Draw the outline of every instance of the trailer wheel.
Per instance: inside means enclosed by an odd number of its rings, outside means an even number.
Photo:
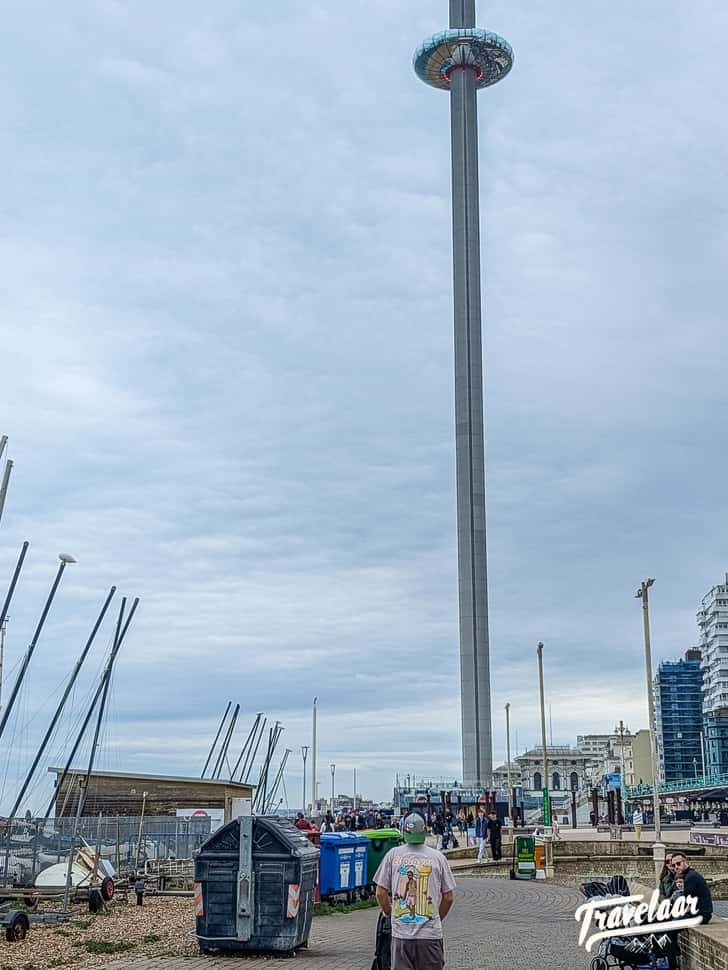
[[[33,909],[37,908],[39,900],[39,896],[29,896],[31,895],[23,897],[23,903],[27,909]]]
[[[102,910],[104,906],[104,900],[100,890],[94,889],[89,892],[88,903],[90,913],[96,913]]]
[[[113,879],[111,877],[107,877],[102,881],[100,889],[101,895],[104,901],[107,902],[111,901],[114,895],[115,887]]]
[[[7,942],[11,943],[15,942],[19,942],[25,939],[29,930],[30,923],[26,914],[22,912],[16,911],[8,914],[5,924],[6,928],[5,934]]]
[[[592,959],[590,966],[591,970],[609,970],[609,964],[604,958],[600,957],[596,957]]]

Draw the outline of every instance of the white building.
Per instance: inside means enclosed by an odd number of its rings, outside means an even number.
[[[588,786],[589,775],[587,770],[591,762],[590,756],[586,755],[578,748],[551,745],[546,748],[547,758],[548,786],[551,791],[560,791],[581,790]],[[523,790],[539,792],[545,787],[543,779],[543,749],[539,747],[525,752],[515,759],[520,768]]]
[[[621,774],[624,766],[624,783],[628,786],[635,784],[634,761],[632,746],[633,736],[626,727],[621,734],[617,728],[612,734],[594,734],[577,736],[577,746],[589,760],[588,771],[595,785],[600,785],[604,776],[612,774]]]
[[[703,692],[703,712],[706,770],[708,774],[722,774],[728,772],[728,572],[724,583],[713,587],[703,598],[697,617],[700,634],[700,648],[702,652]]]

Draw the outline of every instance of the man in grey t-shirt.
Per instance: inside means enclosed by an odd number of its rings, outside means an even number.
[[[392,970],[443,970],[444,960],[442,922],[452,906],[455,881],[447,861],[442,853],[427,846],[424,819],[418,814],[412,813],[405,819],[403,830],[405,845],[392,848],[383,859],[374,877],[377,901],[385,915],[391,916],[392,932]]]

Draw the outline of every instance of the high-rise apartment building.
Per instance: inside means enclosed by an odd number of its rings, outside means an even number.
[[[728,572],[724,583],[713,587],[703,598],[697,617],[701,641],[703,680],[703,713],[705,744],[706,772],[711,775],[728,773]]]
[[[660,664],[654,680],[654,691],[657,745],[661,781],[666,783],[684,780],[702,775],[701,736],[703,726],[703,675],[701,667],[701,654],[699,650],[687,650],[684,659],[675,662],[665,661]]]

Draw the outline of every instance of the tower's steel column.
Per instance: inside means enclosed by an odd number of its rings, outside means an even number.
[[[492,747],[486,541],[480,259],[477,105],[476,76],[472,69],[465,65],[451,72],[452,202],[457,510],[462,737],[464,782],[485,785],[492,781]],[[451,0],[451,28],[475,27],[474,0]]]
[[[492,773],[492,746],[487,579],[482,359],[477,106],[477,89],[500,80],[510,69],[513,55],[503,38],[475,28],[475,0],[450,0],[450,30],[433,37],[415,53],[415,69],[422,79],[436,87],[450,89],[451,105],[453,261],[457,510],[463,773],[465,784],[490,785]]]

